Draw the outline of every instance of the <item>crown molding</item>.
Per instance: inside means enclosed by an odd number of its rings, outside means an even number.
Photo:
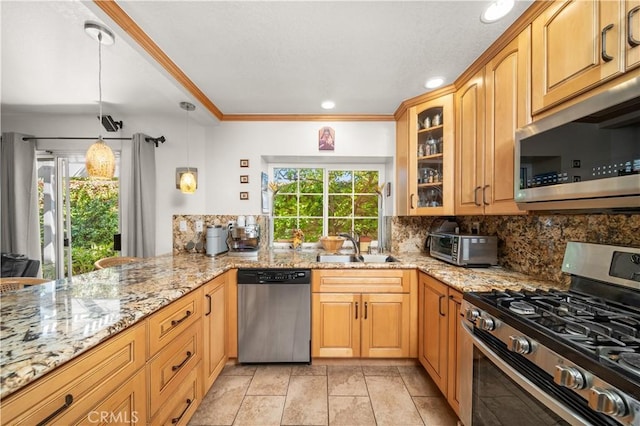
[[[374,115],[352,114],[342,114],[338,115],[322,114],[224,114],[222,121],[361,121],[395,121],[394,115]]]

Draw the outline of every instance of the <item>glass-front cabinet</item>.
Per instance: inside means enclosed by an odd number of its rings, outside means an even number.
[[[454,139],[453,94],[449,94],[413,107],[409,109],[408,124],[408,178],[407,182],[409,190],[408,202],[410,215],[454,215],[454,187],[453,183]]]

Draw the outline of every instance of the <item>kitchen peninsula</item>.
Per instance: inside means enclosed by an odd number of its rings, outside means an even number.
[[[484,269],[465,269],[449,265],[418,253],[398,255],[400,261],[393,263],[342,264],[316,262],[317,251],[263,250],[257,259],[250,260],[225,256],[212,258],[196,254],[169,255],[146,259],[140,262],[93,272],[73,277],[72,281],[62,280],[2,294],[2,351],[0,360],[3,407],[14,398],[34,387],[68,363],[89,351],[113,341],[126,332],[141,329],[147,318],[155,318],[161,309],[193,296],[196,304],[192,317],[194,321],[205,311],[201,288],[226,272],[241,267],[250,267],[330,269],[399,269],[425,273],[458,291],[479,291],[494,288],[550,288],[559,285],[498,268]],[[236,287],[233,271],[229,276],[229,288]]]

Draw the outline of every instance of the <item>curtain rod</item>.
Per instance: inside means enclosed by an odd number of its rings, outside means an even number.
[[[99,137],[22,137],[23,141],[34,140],[97,140]],[[154,143],[157,148],[159,143],[164,143],[166,140],[164,136],[157,137],[159,138],[147,137],[146,136],[145,141]],[[132,138],[112,137],[104,137],[103,140],[129,140]]]

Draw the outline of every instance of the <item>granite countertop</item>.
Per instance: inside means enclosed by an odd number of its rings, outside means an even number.
[[[401,261],[394,263],[316,263],[317,251],[268,250],[259,253],[258,258],[246,258],[223,256],[212,258],[197,254],[164,255],[129,264],[78,275],[69,280],[64,279],[1,294],[0,303],[0,398],[3,398],[76,356],[92,348],[112,335],[121,331],[226,271],[233,268],[250,267],[333,269],[418,269],[461,291],[486,291],[491,289],[522,288],[532,289],[559,287],[556,283],[541,281],[525,275],[497,268],[467,269],[449,265],[419,253],[393,254]]]

